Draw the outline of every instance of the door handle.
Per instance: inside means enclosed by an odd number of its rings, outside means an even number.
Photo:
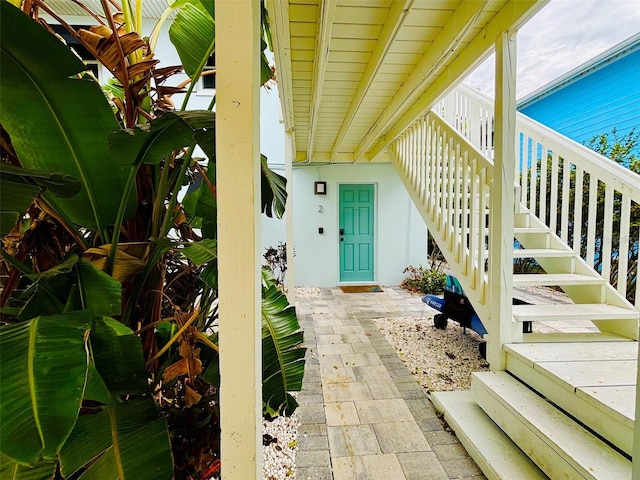
[[[339,233],[340,235],[344,235],[345,231],[344,232],[344,228],[340,228]]]
[[[342,237],[340,237],[340,241],[343,242],[344,240],[344,238]]]

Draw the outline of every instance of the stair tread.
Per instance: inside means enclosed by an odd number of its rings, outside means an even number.
[[[550,229],[547,227],[514,227],[514,234],[521,234],[534,233],[539,234],[550,233]]]
[[[547,474],[553,477],[561,472],[573,471],[578,475],[588,478],[613,480],[619,478],[631,478],[631,462],[583,427],[505,372],[483,372],[473,374],[472,384],[475,398],[483,409],[491,411],[494,417],[501,416],[493,419],[511,434],[524,450],[529,452]]]
[[[575,257],[576,253],[572,250],[566,249],[545,249],[541,248],[537,249],[534,248],[530,249],[524,248],[526,249],[514,249],[514,258],[528,258],[543,257],[547,258],[552,257]]]
[[[509,480],[519,478],[524,478],[534,480],[548,478],[511,440],[482,410],[474,401],[469,391],[450,391],[446,392],[433,392],[431,398],[437,410],[445,413],[445,419],[476,463],[489,478],[493,478]]]
[[[550,274],[513,274],[513,286],[550,285],[601,285],[605,283],[605,280],[599,276],[592,276],[570,273],[554,273]]]
[[[633,342],[633,339],[610,333],[604,332],[591,332],[569,333],[539,333],[523,334],[523,343],[562,343],[585,342],[618,342],[622,341]]]
[[[629,309],[608,304],[542,304],[540,305],[514,305],[512,308],[513,316],[516,321],[551,321],[556,320],[560,321],[573,320],[635,320],[639,318],[640,312],[634,309]]]
[[[603,361],[615,359],[620,360],[636,360],[638,355],[638,343],[631,341],[619,341],[614,343],[610,342],[597,343],[589,342],[581,342],[567,343],[561,346],[554,343],[513,343],[504,345],[504,350],[510,355],[516,355],[532,367],[535,362],[552,361],[579,361],[594,360]]]

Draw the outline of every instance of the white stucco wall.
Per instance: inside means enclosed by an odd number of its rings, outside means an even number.
[[[302,166],[294,168],[294,215],[295,285],[329,287],[339,284],[338,187],[338,183],[371,183],[375,185],[375,258],[374,277],[376,282],[382,285],[398,285],[404,277],[403,270],[407,265],[425,263],[426,257],[426,228],[391,164],[358,164],[311,167]],[[327,181],[327,196],[314,195],[314,181]],[[318,233],[319,226],[325,230],[323,234]]]

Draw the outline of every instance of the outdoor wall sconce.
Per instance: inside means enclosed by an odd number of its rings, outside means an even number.
[[[324,181],[317,181],[315,182],[314,183],[314,194],[319,195],[326,195],[327,190],[326,189],[326,182]]]

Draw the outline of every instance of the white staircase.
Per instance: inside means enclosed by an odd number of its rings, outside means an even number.
[[[638,176],[579,146],[551,131],[535,132],[530,122],[518,115],[520,146],[514,225],[514,259],[533,259],[541,266],[541,273],[511,274],[513,287],[545,286],[561,288],[574,303],[512,306],[510,318],[491,319],[491,275],[490,242],[507,241],[502,232],[491,232],[492,163],[486,141],[491,135],[473,138],[474,132],[486,130],[488,107],[457,92],[456,102],[445,100],[437,109],[448,116],[450,124],[432,112],[416,122],[392,147],[391,159],[445,257],[492,338],[492,329],[499,325],[502,349],[506,358],[505,370],[474,374],[471,392],[443,392],[431,394],[434,402],[488,478],[631,479],[638,343],[638,309],[627,300],[627,288],[635,272],[628,268],[633,247],[629,229],[631,205],[640,204],[640,181]],[[522,322],[541,322],[551,325],[576,320],[591,321],[600,331],[580,333],[523,333]],[[601,185],[605,185],[604,211],[597,198]],[[570,199],[570,191],[580,201],[589,191],[586,207]],[[619,232],[616,255],[612,255],[613,231]],[[605,222],[598,234],[590,223]],[[635,304],[640,303],[640,286],[636,285]],[[486,123],[484,129],[473,126],[474,120]],[[614,197],[622,206],[614,214]],[[601,245],[594,246],[596,234],[602,237]],[[615,170],[615,181],[608,176],[608,170]],[[535,160],[536,152],[549,163]]]

